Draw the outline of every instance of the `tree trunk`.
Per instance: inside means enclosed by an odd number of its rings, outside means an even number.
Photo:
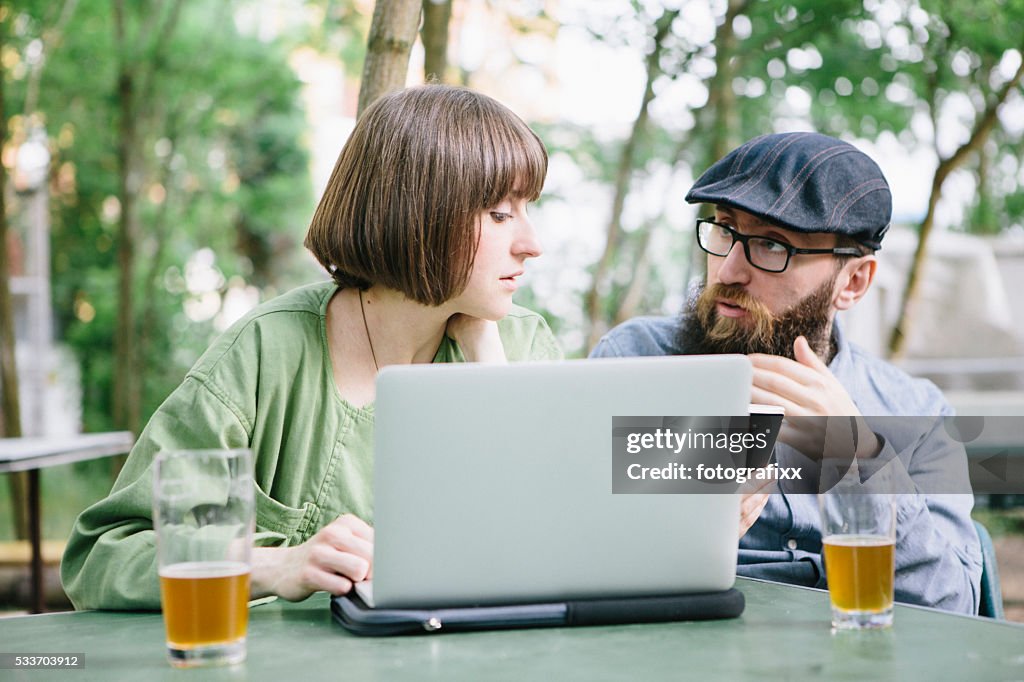
[[[136,432],[139,412],[134,390],[136,345],[134,299],[135,240],[137,229],[135,218],[135,207],[138,184],[134,159],[137,142],[135,65],[126,36],[126,18],[122,1],[115,3],[115,20],[116,42],[119,52],[119,71],[117,79],[117,95],[119,111],[117,153],[118,191],[120,206],[120,214],[117,239],[118,283],[118,308],[114,344],[114,386],[113,415],[115,427]]]
[[[420,33],[425,55],[424,68],[425,81],[429,82],[432,78],[439,82],[446,82],[448,38],[452,4],[452,0],[423,0],[423,23]]]
[[[36,60],[30,69],[27,81],[24,108],[24,114],[27,119],[34,113],[38,100],[40,85],[45,63],[54,47],[62,38],[78,4],[78,0],[65,0],[57,20],[52,29],[42,31],[41,37],[43,45],[41,53],[42,58]]]
[[[15,339],[13,305],[9,284],[10,270],[7,248],[8,226],[6,207],[6,193],[7,175],[5,166],[0,163],[0,437],[18,437],[22,436],[18,380],[15,351]],[[28,535],[27,473],[7,474],[13,517],[13,530],[17,539],[26,539]],[[0,149],[5,145],[7,137],[7,122],[4,101],[3,78],[0,78]],[[6,45],[7,16],[0,23],[0,53]]]
[[[115,24],[115,43],[119,56],[117,94],[119,110],[117,151],[118,189],[121,211],[118,229],[117,252],[119,271],[117,323],[114,342],[115,359],[114,382],[114,421],[117,428],[137,433],[141,430],[142,393],[140,352],[134,288],[136,242],[140,229],[136,206],[142,183],[142,171],[138,150],[143,143],[139,123],[152,117],[152,93],[183,6],[182,0],[178,0],[171,5],[162,24],[160,7],[151,7],[137,33],[137,41],[130,41],[127,36],[127,18],[123,0],[116,0],[114,4]],[[119,470],[124,458],[113,458],[114,470]]]
[[[1,431],[3,437],[17,437],[21,435],[21,424],[18,381],[15,352],[15,338],[13,304],[9,284],[10,271],[7,244],[9,226],[7,218],[6,199],[7,171],[4,165],[0,163],[0,402]],[[4,79],[0,78],[0,148],[6,144],[7,134],[7,123],[5,106]],[[0,53],[4,48],[6,43],[7,17],[0,21]]]
[[[990,155],[986,150],[986,145],[982,145],[978,150],[977,193],[978,198],[974,213],[975,223],[967,226],[967,231],[974,234],[996,235],[1001,228],[994,207],[994,201],[990,181],[991,159]]]
[[[701,168],[695,170],[698,175],[723,157],[739,143],[740,124],[732,82],[737,71],[736,60],[742,58],[733,26],[736,17],[747,10],[748,0],[729,0],[723,22],[717,29],[714,41],[715,49],[715,72],[708,83],[708,100],[700,119],[710,141],[704,151],[706,155]],[[699,215],[706,215],[711,211],[702,205],[699,209]]]
[[[645,135],[649,117],[649,105],[654,98],[653,83],[661,73],[659,62],[664,48],[664,40],[670,31],[672,22],[679,14],[679,10],[665,11],[655,24],[654,46],[646,61],[646,84],[639,112],[621,154],[616,176],[610,219],[608,224],[605,248],[595,270],[591,286],[585,297],[585,306],[589,327],[587,349],[593,348],[607,328],[606,316],[602,312],[602,289],[615,258],[622,232],[621,220],[625,199],[629,189],[629,182],[635,162],[634,158],[639,141]]]
[[[962,164],[971,153],[980,149],[998,122],[997,114],[999,108],[1013,90],[1019,86],[1024,75],[1024,62],[1022,62],[1012,79],[1003,87],[978,119],[968,141],[956,150],[953,155],[940,161],[933,177],[927,212],[919,228],[919,239],[908,276],[901,302],[900,312],[889,341],[890,358],[900,358],[905,350],[907,331],[913,319],[913,309],[919,289],[919,275],[927,253],[927,242],[933,228],[937,203],[941,197],[942,187],[948,175]]]
[[[167,193],[157,212],[152,224],[150,234],[156,245],[149,264],[142,281],[143,307],[141,314],[142,323],[139,330],[137,345],[137,356],[141,359],[147,357],[151,340],[151,333],[157,326],[157,313],[158,285],[163,266],[164,255],[168,239],[169,226],[168,215],[171,201],[172,175],[171,167],[177,147],[178,129],[178,112],[173,112],[168,118],[168,123],[165,127],[165,137],[170,143],[169,150],[161,166],[158,182],[167,189]],[[142,385],[137,385],[139,402],[142,401]]]
[[[729,0],[723,24],[717,30],[714,44],[716,49],[715,60],[716,70],[709,86],[709,110],[714,117],[714,125],[710,126],[711,135],[710,156],[707,167],[722,158],[738,144],[739,122],[733,83],[735,72],[734,58],[737,54],[737,41],[733,26],[735,18],[745,10],[747,4],[746,0]]]
[[[361,116],[367,107],[384,94],[404,87],[406,81],[410,51],[416,39],[422,4],[422,0],[377,0],[368,37],[367,52],[361,80],[357,116]]]
[[[652,226],[647,225],[639,237],[632,271],[633,276],[625,293],[620,302],[612,322],[613,326],[620,324],[635,316],[645,293],[650,277],[651,264],[650,259],[650,244],[653,234]]]

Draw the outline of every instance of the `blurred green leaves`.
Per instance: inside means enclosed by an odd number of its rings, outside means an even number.
[[[225,283],[234,275],[249,283],[286,289],[304,276],[298,253],[312,207],[308,154],[301,139],[306,126],[298,79],[288,64],[290,45],[282,38],[267,40],[236,29],[236,14],[246,11],[246,2],[184,2],[166,49],[154,64],[145,32],[160,24],[150,14],[168,11],[162,2],[126,2],[126,45],[151,81],[151,98],[139,107],[137,152],[141,161],[134,178],[139,196],[138,267],[135,274],[138,334],[146,339],[140,360],[144,418],[167,396],[208,343],[214,330],[212,321],[192,322],[182,312],[188,289],[164,286],[168,268],[183,272],[190,257],[203,247],[212,249]],[[35,110],[53,141],[52,270],[56,335],[70,344],[81,361],[85,430],[111,429],[111,392],[116,311],[116,226],[120,208],[117,198],[117,59],[111,2],[78,2],[64,27],[56,25],[65,4],[24,0],[8,4],[13,15],[9,61],[30,64],[43,36],[49,36]],[[30,69],[7,69],[10,114],[24,114]]]

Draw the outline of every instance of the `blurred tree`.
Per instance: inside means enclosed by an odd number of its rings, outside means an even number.
[[[423,0],[423,20],[420,32],[421,41],[424,47],[424,80],[429,82],[432,78],[440,82],[446,82],[448,39],[449,27],[452,8],[452,0]]]
[[[365,59],[366,42],[372,15],[363,12],[361,3],[356,3],[351,0],[304,0],[304,5],[313,11],[313,19],[295,36],[296,44],[309,47],[322,54],[338,58],[344,66],[346,71],[360,72]]]
[[[373,17],[368,38],[366,54],[359,95],[358,115],[382,95],[405,86],[407,76],[409,55],[416,38],[422,9],[422,0],[378,0],[375,4]]]
[[[114,336],[114,352],[118,360],[114,369],[113,419],[115,428],[139,433],[141,426],[140,367],[136,329],[135,279],[136,241],[140,229],[136,206],[142,186],[139,127],[150,119],[155,101],[153,95],[167,62],[166,51],[177,27],[183,1],[175,0],[166,11],[161,3],[131,2],[127,9],[134,15],[129,17],[123,0],[114,0],[114,46],[117,62],[116,88],[118,108],[117,125],[117,161],[120,214],[117,242],[119,284],[118,288],[117,323]],[[134,25],[135,36],[129,35]]]
[[[654,83],[662,73],[662,56],[665,49],[665,40],[671,30],[673,22],[679,15],[679,10],[666,10],[654,22],[652,46],[645,59],[646,83],[638,114],[621,152],[613,186],[613,195],[610,219],[608,224],[604,250],[595,268],[592,284],[585,298],[585,305],[590,327],[588,348],[593,347],[608,328],[607,322],[608,316],[602,309],[602,288],[606,286],[605,278],[617,254],[617,248],[622,238],[622,213],[632,174],[636,163],[637,147],[647,132],[650,104],[654,97]],[[638,250],[640,254],[646,252],[646,240],[642,248]]]
[[[242,2],[181,3],[171,32],[169,5],[154,18],[136,3],[123,3],[123,47],[136,49],[135,64],[126,64],[116,46],[114,6],[104,3],[81,3],[63,36],[49,54],[37,105],[51,132],[54,150],[52,259],[54,306],[59,333],[75,351],[81,365],[83,423],[87,431],[113,428],[113,374],[130,361],[112,350],[124,332],[116,332],[118,282],[131,284],[135,377],[131,391],[135,424],[140,425],[181,379],[224,321],[224,303],[233,292],[259,285],[269,294],[307,276],[298,248],[311,203],[307,155],[300,141],[305,126],[297,79],[287,62],[287,48],[296,43],[241,35],[236,28],[236,13],[256,11]],[[11,48],[24,60],[38,37],[51,30],[55,20],[42,2],[21,1],[15,6],[17,31]],[[129,233],[133,271],[129,280],[118,265],[119,230],[125,219],[124,185],[133,191],[128,201],[134,227]],[[12,98],[19,107],[26,101],[27,75],[17,68],[12,71]],[[124,69],[130,69],[131,117],[123,115]],[[128,118],[134,143],[127,150],[119,141]],[[125,158],[132,172],[117,178]]]
[[[622,220],[631,185],[629,179],[639,173],[648,175],[667,164],[673,174],[681,168],[696,175],[745,139],[775,131],[780,119],[790,115],[786,98],[788,88],[797,87],[812,99],[832,87],[840,72],[858,80],[879,69],[880,54],[861,55],[851,62],[850,55],[863,50],[856,32],[857,22],[868,16],[860,0],[836,0],[825,13],[814,0],[794,0],[783,7],[767,0],[729,0],[715,19],[715,31],[709,36],[702,36],[680,19],[680,10],[668,9],[653,18],[645,12],[646,4],[633,2],[634,16],[652,36],[645,61],[647,81],[639,113],[621,152],[612,184],[613,201],[604,252],[594,271],[594,279],[585,297],[588,325],[587,349],[593,345],[607,328],[644,310],[644,299],[656,303],[660,296],[644,289],[659,282],[658,269],[681,267],[676,252],[661,255],[660,263],[652,261],[649,247],[652,232],[664,223],[664,211],[625,231]],[[665,126],[665,121],[650,121],[648,113],[658,92],[672,91],[668,81],[696,82],[707,92],[706,103],[693,113],[693,123],[686,130]],[[593,33],[601,41],[619,41],[637,28],[626,18]],[[832,127],[821,121],[823,130],[836,134],[860,128],[852,115],[831,118]],[[899,108],[890,106],[882,108],[886,127],[897,128],[906,118]],[[609,273],[628,273],[625,284],[607,281]],[[622,250],[620,241],[631,246]]]
[[[7,249],[9,228],[6,197],[7,183],[7,168],[0,162],[0,437],[7,438],[22,436],[18,377],[15,353],[15,339],[13,305],[9,284],[10,272],[10,256]],[[6,475],[10,492],[15,538],[22,539],[28,538],[27,472]],[[5,149],[8,137],[7,122],[5,110],[6,70],[0,77],[0,150]],[[10,7],[0,6],[0,56],[4,52],[11,15]]]
[[[598,163],[598,176],[608,183],[613,200],[606,246],[584,298],[590,346],[609,325],[660,305],[665,268],[679,267],[680,248],[650,252],[651,231],[664,227],[665,213],[625,212],[635,192],[666,167],[693,178],[743,140],[770,132],[810,128],[840,137],[874,140],[888,134],[908,148],[939,143],[938,123],[963,130],[960,152],[936,148],[940,161],[926,219],[932,223],[944,178],[955,168],[971,169],[978,184],[978,200],[972,214],[990,231],[1024,219],[1024,192],[1005,192],[1019,168],[1021,136],[1000,134],[998,104],[1019,91],[1014,72],[1019,61],[1024,24],[1021,0],[997,0],[954,6],[938,0],[837,0],[826,7],[813,0],[728,0],[713,6],[715,30],[710,34],[679,18],[667,34],[657,32],[657,23],[671,12],[654,3],[631,2],[632,17],[625,12],[586,27],[599,41],[629,44],[638,27],[661,39],[646,41],[648,83],[636,123],[611,162],[608,150],[580,144],[575,150],[556,145],[584,167]],[[673,91],[672,81],[693,94],[703,87],[707,100],[691,109],[692,121],[681,126],[674,120],[646,113],[657,109],[656,98]],[[974,106],[974,122],[962,127],[964,101]],[[651,56],[659,51],[652,95]],[[921,254],[931,228],[921,230]],[[684,5],[684,15],[693,18],[694,5]],[[673,111],[685,120],[687,111]]]
[[[914,25],[914,10],[925,10],[927,15],[917,14],[917,23],[921,28],[916,55],[922,55],[916,64],[906,70],[911,77],[910,86],[926,108],[936,155],[939,161],[933,175],[926,214],[918,227],[918,242],[902,297],[899,314],[889,340],[889,353],[897,357],[902,354],[912,321],[919,280],[943,187],[949,175],[976,157],[975,175],[978,189],[976,205],[969,216],[980,220],[977,227],[968,227],[966,231],[993,231],[993,197],[988,177],[991,166],[986,147],[995,130],[1000,127],[999,110],[1014,92],[1019,95],[1024,69],[1024,3],[1020,0],[983,0],[965,5],[931,0],[921,0],[920,5],[910,4],[905,22]],[[966,139],[946,155],[941,148],[941,121],[951,109],[963,109],[969,103],[973,120],[967,127]],[[1007,74],[1006,66],[1015,59],[1018,65]]]
[[[15,359],[15,340],[13,307],[9,284],[10,278],[10,257],[7,250],[9,225],[7,215],[6,197],[7,185],[7,168],[0,162],[0,437],[17,437],[21,435],[21,423],[17,369]],[[0,79],[0,149],[6,148],[8,136],[5,108],[6,71]],[[0,55],[6,46],[6,36],[10,18],[10,9],[4,5],[0,10]]]

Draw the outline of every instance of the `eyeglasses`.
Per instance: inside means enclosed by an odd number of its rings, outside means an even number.
[[[731,227],[706,218],[697,220],[696,227],[698,244],[706,252],[712,255],[723,257],[727,256],[737,241],[742,243],[747,261],[753,266],[766,272],[780,273],[786,270],[791,257],[795,254],[829,254],[837,256],[856,257],[863,255],[858,248],[845,247],[826,249],[805,249],[797,248],[789,244],[768,238],[741,234]]]

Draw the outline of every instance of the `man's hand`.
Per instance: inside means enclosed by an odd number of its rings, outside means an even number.
[[[783,357],[761,354],[748,355],[754,368],[751,402],[782,406],[786,411],[786,421],[778,439],[818,460],[840,437],[848,443],[856,440],[856,457],[872,457],[877,455],[881,448],[876,436],[866,424],[849,394],[824,363],[811,349],[806,339],[801,335],[794,343],[795,361]],[[857,426],[856,438],[853,433],[849,417],[855,418]],[[835,420],[818,419],[824,417],[839,417]]]
[[[482,319],[459,313],[448,319],[446,334],[456,342],[462,350],[467,362],[482,362],[494,364],[505,364],[507,361],[496,322]]]
[[[737,537],[742,538],[758,519],[769,499],[774,487],[776,482],[773,480],[755,481],[751,479],[740,490],[750,488],[741,494],[739,533]]]
[[[336,595],[347,594],[355,583],[372,577],[373,544],[374,536],[373,528],[351,513],[337,518],[304,543],[295,547],[275,548],[253,548],[252,593],[253,599],[269,594],[275,594],[290,601],[300,601],[316,591],[324,590]]]

